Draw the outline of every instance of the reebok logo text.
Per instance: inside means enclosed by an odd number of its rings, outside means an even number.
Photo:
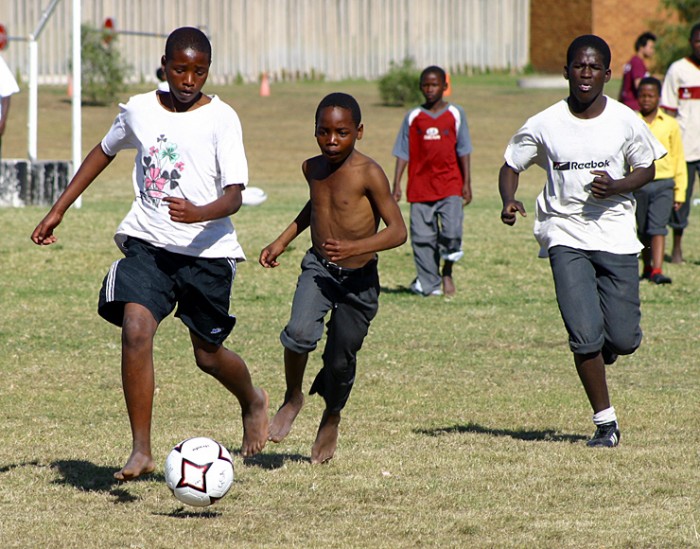
[[[606,160],[604,161],[596,161],[578,162],[574,161],[558,162],[553,162],[553,169],[558,171],[573,170],[588,169],[586,170],[595,169],[608,168],[610,165],[610,160]]]

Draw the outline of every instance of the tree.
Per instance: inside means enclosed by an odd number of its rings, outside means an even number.
[[[688,55],[690,50],[688,43],[691,27],[700,21],[700,2],[696,0],[662,0],[662,4],[667,11],[675,15],[675,22],[660,22],[657,33],[656,64],[658,72],[665,73],[671,63],[676,60]]]
[[[117,99],[117,95],[126,89],[125,80],[126,74],[130,69],[115,46],[116,36],[113,32],[82,24],[81,28],[82,84],[82,100],[88,103],[103,105],[114,103]]]

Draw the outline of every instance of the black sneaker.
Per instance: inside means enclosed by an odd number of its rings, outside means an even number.
[[[617,422],[613,421],[605,424],[598,425],[595,433],[592,439],[587,442],[587,446],[592,447],[614,447],[618,445],[620,440],[620,433]]]
[[[649,277],[650,282],[651,282],[658,285],[665,284],[669,284],[673,283],[671,278],[666,276],[661,273],[657,273]]]

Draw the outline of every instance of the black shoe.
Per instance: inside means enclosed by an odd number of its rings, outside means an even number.
[[[648,271],[645,270],[640,276],[640,280],[649,279],[650,279],[651,273],[652,272]]]
[[[617,422],[613,421],[605,424],[598,425],[595,433],[592,439],[587,442],[587,446],[592,447],[614,447],[618,445],[620,440],[620,433]]]
[[[666,276],[661,273],[657,273],[649,277],[650,282],[651,282],[658,285],[663,284],[669,284],[673,283],[671,278]]]

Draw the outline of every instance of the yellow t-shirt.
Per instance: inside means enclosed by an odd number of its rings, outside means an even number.
[[[656,173],[655,180],[664,179],[674,179],[674,202],[685,202],[685,196],[687,185],[687,170],[680,128],[676,119],[658,109],[656,116],[651,123],[646,122],[652,133],[668,151],[667,155],[655,162]]]

